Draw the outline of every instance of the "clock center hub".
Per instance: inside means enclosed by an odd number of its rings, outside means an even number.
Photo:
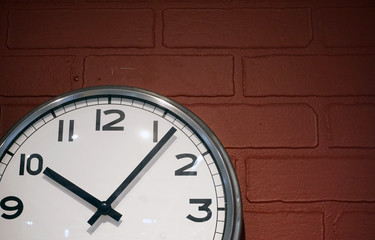
[[[107,202],[102,202],[101,205],[100,205],[98,210],[101,212],[102,212],[103,215],[107,215],[110,211],[112,209],[111,205],[106,203]]]

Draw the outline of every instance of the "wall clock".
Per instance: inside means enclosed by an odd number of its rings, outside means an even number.
[[[90,240],[117,239],[140,240],[146,239],[185,240],[236,240],[240,238],[242,216],[240,194],[234,170],[224,149],[215,136],[204,123],[188,110],[170,99],[148,91],[136,88],[115,86],[105,86],[81,89],[58,97],[37,108],[20,121],[0,142],[0,238],[20,240],[57,240],[61,239]]]

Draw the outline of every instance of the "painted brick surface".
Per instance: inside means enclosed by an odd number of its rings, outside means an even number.
[[[168,47],[209,47],[249,48],[262,47],[266,48],[283,47],[303,47],[308,45],[312,37],[311,28],[310,13],[310,9],[206,9],[168,9],[163,13],[164,27],[163,38],[164,36],[164,44]]]
[[[89,2],[123,2],[128,3],[143,2],[141,3],[146,2],[150,2],[153,0],[86,0]]]
[[[332,104],[329,108],[328,113],[329,143],[330,147],[334,147],[343,148],[347,147],[366,148],[375,148],[375,104],[358,104],[354,105],[342,104]]]
[[[327,8],[321,10],[321,23],[324,42],[327,47],[362,47],[375,46],[375,34],[374,30],[375,16],[375,8]]]
[[[154,23],[154,18],[153,11],[149,9],[120,10],[114,9],[86,9],[84,10],[50,10],[28,11],[12,11],[9,16],[8,38],[7,43],[10,48],[67,48],[90,47],[94,48],[115,47],[152,47],[154,43],[153,27]],[[142,18],[142,22],[137,20]]]
[[[375,56],[371,55],[345,56],[287,56],[282,56],[247,57],[243,59],[244,71],[244,94],[247,96],[334,96],[357,95],[375,95],[374,79],[375,77]]]
[[[233,56],[157,56],[91,56],[86,59],[85,64],[85,86],[89,86],[101,84],[127,85],[141,87],[167,95],[212,96],[228,96],[233,95]]]
[[[272,104],[268,105],[221,105],[199,106],[191,106],[190,109],[198,115],[218,136],[226,147],[243,148],[247,147],[256,148],[308,148],[315,147],[318,141],[317,136],[317,121],[316,116],[313,111],[309,106],[301,104]]]
[[[214,3],[215,2],[229,2],[232,0],[184,0],[184,2],[194,3],[197,2]],[[164,2],[169,3],[180,3],[183,1],[179,0],[163,0]]]
[[[305,212],[277,212],[273,213],[259,212],[246,212],[244,217],[245,217],[246,232],[250,239],[258,240],[265,239],[271,239],[286,240],[295,239],[318,240],[324,240],[324,230],[322,226],[323,218],[323,213]]]
[[[62,2],[67,3],[71,3],[75,1],[73,0],[7,0],[7,2],[18,3],[52,3],[50,2],[56,3],[60,3]]]
[[[5,135],[8,130],[15,124],[24,116],[29,112],[37,106],[35,105],[3,105],[1,107],[0,124],[1,122],[0,129],[0,138],[4,135]]]
[[[0,138],[20,118],[36,105],[64,92],[82,87],[110,84],[129,85],[148,89],[170,97],[191,109],[208,124],[226,148],[236,171],[242,194],[246,240],[266,239],[375,240],[375,191],[373,185],[375,181],[375,133],[375,35],[374,26],[375,2],[371,0],[303,0],[299,1],[183,0],[0,0]]]
[[[7,96],[52,96],[64,93],[65,92],[71,90],[71,70],[73,57],[67,56],[19,56],[15,57],[0,57],[0,95]]]
[[[349,240],[353,239],[360,240],[370,240],[375,238],[375,230],[374,226],[375,220],[375,212],[343,212],[338,218],[335,223],[336,237],[339,240]]]
[[[339,201],[375,201],[375,190],[372,186],[375,181],[375,159],[275,159],[257,159],[249,158],[246,164],[247,172],[247,200],[254,202],[284,201],[297,202],[322,201],[332,200]]]

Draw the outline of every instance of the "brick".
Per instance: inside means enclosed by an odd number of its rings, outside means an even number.
[[[195,3],[196,2],[203,3],[201,2],[205,3],[209,3],[224,2],[229,2],[232,0],[162,0],[162,2],[168,3],[172,3],[191,2]]]
[[[86,0],[89,2],[124,2],[129,3],[127,2],[134,3],[145,3],[152,2],[152,0]]]
[[[244,212],[245,227],[246,231],[246,236],[253,240],[273,239],[284,240],[298,239],[313,240],[324,240],[323,217],[323,213],[305,212],[275,212],[271,213],[255,212]]]
[[[356,148],[375,148],[375,104],[331,104],[328,110],[329,147],[336,148],[336,147],[341,148],[349,147]]]
[[[371,240],[375,239],[375,230],[374,226],[375,220],[375,212],[343,212],[340,216],[334,223],[335,231],[337,240],[353,240],[351,239],[360,240]]]
[[[304,47],[308,45],[312,39],[311,18],[310,9],[300,8],[295,8],[291,9],[169,9],[164,11],[163,16],[164,25],[163,34],[163,42],[166,47],[199,47],[240,48],[273,48],[296,47]]]
[[[375,55],[329,56],[298,56],[284,55],[282,56],[247,57],[243,59],[244,75],[244,94],[247,96],[337,96],[360,95],[375,95],[375,89],[373,81],[375,77]]]
[[[13,125],[17,123],[20,119],[37,106],[35,105],[3,105],[5,106],[1,106],[0,125],[0,138],[5,135],[6,132],[10,130]]]
[[[302,104],[270,104],[268,105],[213,105],[189,106],[189,108],[199,116],[217,135],[226,147],[233,148],[306,148],[310,148],[314,147],[318,144],[317,129],[317,117],[314,112],[309,106]]]
[[[85,86],[109,84],[129,85],[148,89],[165,95],[174,96],[230,96],[234,94],[233,73],[233,56],[166,56],[155,55],[151,56],[90,56],[85,59]]]
[[[44,48],[78,48],[89,47],[94,48],[145,47],[154,47],[154,15],[152,9],[133,9],[129,10],[103,9],[90,9],[88,10],[61,10],[11,11],[9,17],[9,26],[7,43],[9,47],[13,49]]]
[[[259,159],[249,158],[246,163],[247,173],[247,199],[252,202],[269,202],[274,201],[297,202],[334,201],[349,201],[353,202],[362,201],[375,201],[375,188],[372,186],[375,181],[375,159],[289,159]]]
[[[325,46],[330,47],[375,47],[375,33],[374,29],[375,17],[375,8],[327,8],[321,10],[321,21],[323,38]]]
[[[19,56],[15,57],[0,57],[0,95],[7,96],[38,96],[42,95],[47,96],[54,96],[70,90],[71,78],[70,74],[72,66],[73,57],[69,56]]]
[[[4,0],[11,3],[52,3],[50,2],[55,3],[72,3],[75,1],[73,0]]]

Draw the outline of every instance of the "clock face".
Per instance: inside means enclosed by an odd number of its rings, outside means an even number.
[[[153,240],[157,239],[174,240],[192,239],[199,240],[238,239],[240,229],[241,215],[240,196],[235,176],[229,160],[223,148],[207,127],[189,111],[171,100],[143,90],[123,87],[96,87],[73,92],[58,98],[40,107],[25,118],[3,140],[0,147],[0,239],[30,240],[53,239],[99,240],[110,239]]]

